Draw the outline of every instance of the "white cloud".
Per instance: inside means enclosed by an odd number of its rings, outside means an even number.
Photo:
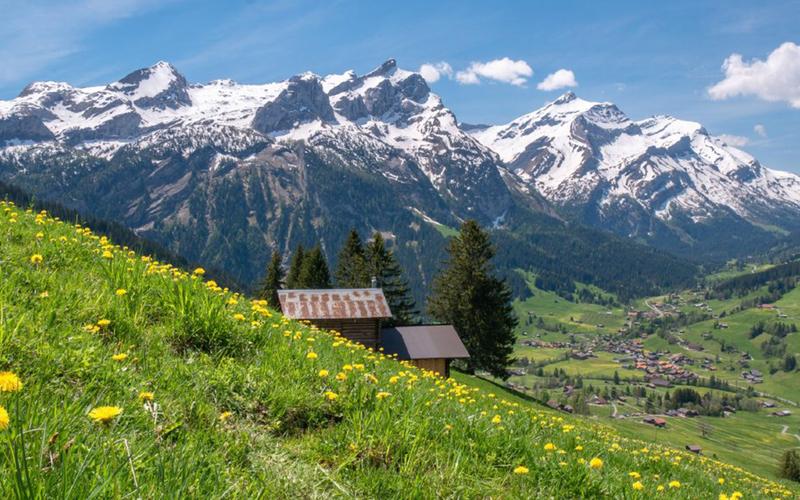
[[[442,61],[437,63],[427,63],[420,65],[419,72],[428,83],[434,83],[444,76],[452,79],[453,73],[452,67],[446,62]]]
[[[123,0],[115,1],[93,0],[81,0],[72,3],[53,1],[27,2],[15,2],[3,3],[3,21],[0,25],[0,61],[4,61],[0,68],[0,84],[13,82],[26,78],[61,58],[74,54],[82,49],[82,41],[95,30],[126,18],[138,15],[150,10],[161,8],[164,3],[157,0]]]
[[[749,139],[746,137],[734,135],[724,134],[717,136],[729,146],[737,147],[741,147],[745,146],[749,143]]]
[[[760,137],[762,138],[766,138],[767,136],[767,132],[766,127],[762,124],[756,124],[753,129],[756,134]]]
[[[455,77],[458,82],[464,84],[476,84],[480,83],[481,79],[489,79],[518,86],[522,86],[527,82],[527,78],[533,75],[533,69],[523,60],[519,60],[515,61],[507,57],[486,62],[472,62],[468,68],[457,72]]]
[[[800,46],[790,42],[785,42],[769,54],[766,60],[755,59],[745,62],[740,54],[732,54],[724,62],[722,68],[725,74],[725,78],[707,90],[712,99],[719,100],[741,95],[754,95],[764,100],[774,102],[786,102],[794,108],[800,108]]]
[[[555,72],[550,74],[542,81],[537,85],[537,89],[541,90],[548,91],[569,87],[576,87],[578,84],[575,78],[573,71],[565,69],[560,69]]]

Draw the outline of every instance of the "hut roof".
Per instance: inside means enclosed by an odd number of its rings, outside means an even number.
[[[420,326],[410,326],[382,329],[381,334],[381,344],[386,354],[397,354],[399,359],[431,359],[440,358],[449,359],[468,358],[469,354],[462,342],[455,329],[452,325],[424,325]]]
[[[278,290],[278,296],[283,314],[292,319],[371,319],[390,318],[392,315],[382,290],[378,288],[366,288],[362,289],[330,289],[308,290]]]

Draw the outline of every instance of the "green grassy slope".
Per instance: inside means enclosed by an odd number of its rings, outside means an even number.
[[[0,392],[0,405],[9,412],[9,422],[0,421],[0,497],[139,498],[219,497],[254,498],[316,497],[597,497],[644,498],[660,491],[678,498],[713,498],[739,490],[749,497],[791,495],[783,486],[714,460],[624,438],[605,427],[570,419],[451,380],[443,380],[347,342],[338,337],[286,319],[260,304],[229,293],[212,283],[114,246],[85,230],[0,203],[0,370],[18,375],[24,384],[20,391]],[[108,405],[121,412],[104,423],[93,421],[91,411]],[[590,468],[592,459],[602,460],[602,467]]]

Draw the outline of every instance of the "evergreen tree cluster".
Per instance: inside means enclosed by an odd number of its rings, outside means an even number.
[[[344,288],[364,288],[374,286],[382,289],[394,318],[384,323],[388,326],[416,323],[418,315],[408,282],[393,252],[386,247],[383,237],[377,232],[365,246],[356,230],[351,230],[338,255],[337,265],[333,274],[336,286]],[[300,243],[292,254],[288,271],[284,276],[281,254],[275,250],[268,265],[265,278],[260,288],[259,295],[275,307],[279,307],[277,291],[282,288],[295,289],[327,289],[333,286],[330,269],[320,244],[307,251]]]

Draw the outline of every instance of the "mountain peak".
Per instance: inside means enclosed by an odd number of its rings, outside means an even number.
[[[577,99],[577,97],[575,93],[571,91],[568,91],[556,99],[553,103],[554,104],[563,104],[568,103]]]
[[[113,91],[119,91],[129,96],[140,107],[174,108],[191,103],[187,90],[188,83],[172,64],[165,61],[159,61],[150,67],[139,69],[127,75],[117,82],[110,84],[107,88]]]
[[[390,58],[383,63],[377,68],[370,72],[364,77],[381,76],[387,76],[394,71],[397,67],[396,61],[394,58]]]

